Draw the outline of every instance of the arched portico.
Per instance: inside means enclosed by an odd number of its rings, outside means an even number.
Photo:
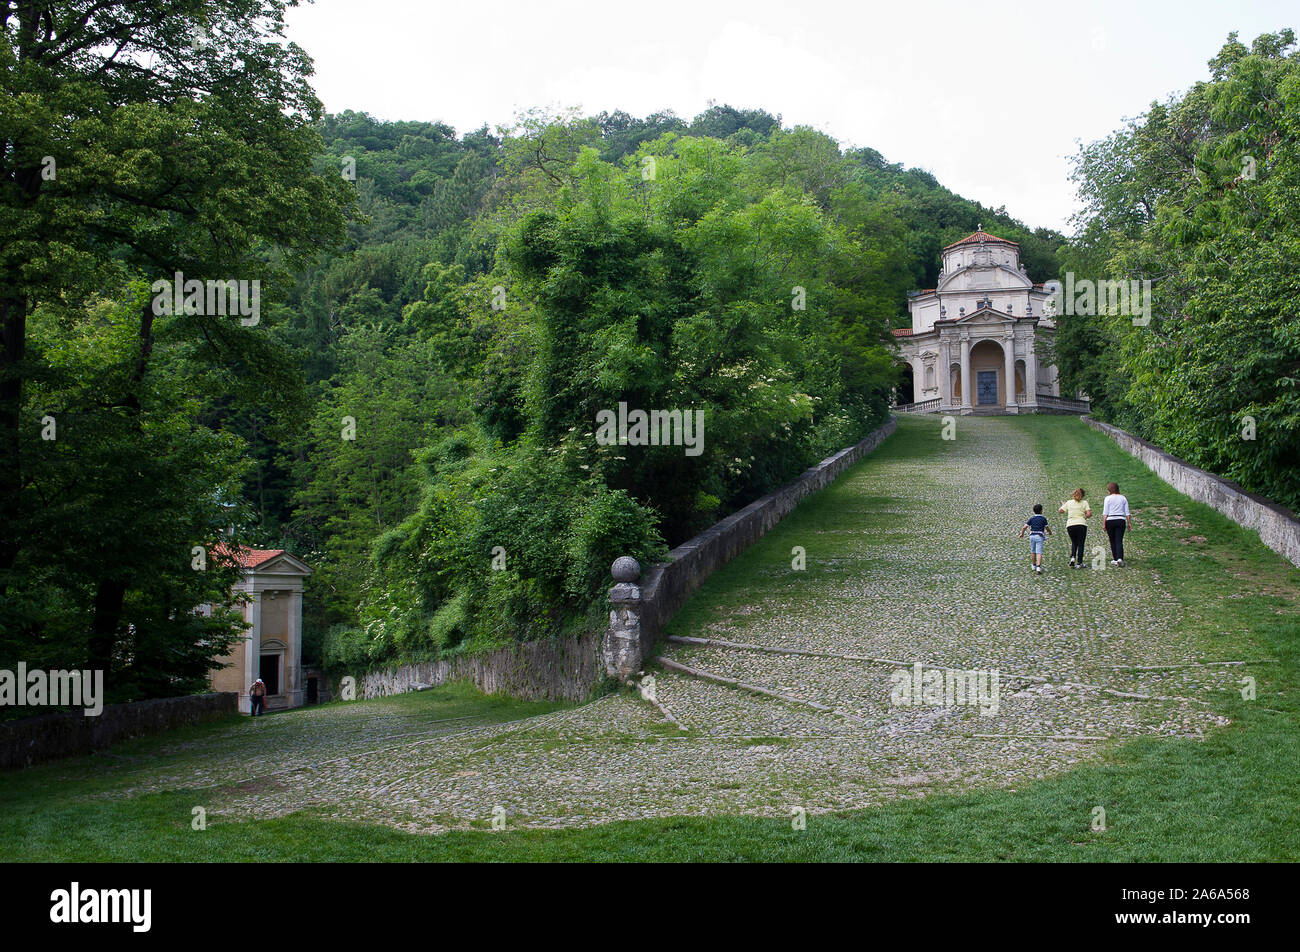
[[[1007,406],[1006,354],[1001,343],[993,339],[981,339],[973,342],[970,351],[971,393],[973,409],[989,409]]]
[[[916,402],[915,373],[910,363],[903,363],[900,368],[900,380],[895,390],[895,405],[904,405]]]

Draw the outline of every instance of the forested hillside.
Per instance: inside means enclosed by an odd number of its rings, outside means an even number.
[[[304,659],[349,668],[540,638],[602,622],[609,561],[626,552],[648,561],[882,421],[896,377],[889,328],[905,323],[905,292],[933,284],[942,246],[983,225],[1021,243],[1035,279],[1052,276],[1058,237],[948,193],[930,176],[759,111],[716,106],[689,121],[670,115],[523,113],[511,128],[458,132],[439,122],[378,122],[363,114],[325,115],[309,86],[310,60],[283,38],[282,6],[257,0],[213,0],[200,22],[182,0],[151,4],[82,4],[55,23],[4,29],[8,62],[0,217],[0,665],[104,669],[111,701],[194,691],[242,628],[234,613],[194,614],[195,605],[222,603],[238,570],[217,557],[216,543],[288,549],[315,567],[304,601]],[[672,445],[608,445],[595,438],[596,415],[620,407],[700,414],[699,454]],[[259,288],[253,311],[234,313],[169,293],[173,280]],[[158,59],[156,70],[136,72],[133,56]]]
[[[276,332],[299,357],[313,395],[305,439],[279,440],[251,418],[243,434],[257,448],[246,494],[257,500],[263,533],[317,565],[307,607],[308,638],[330,632],[326,661],[354,665],[543,636],[577,625],[600,623],[609,562],[624,551],[651,558],[869,430],[882,419],[894,378],[887,329],[906,323],[905,292],[935,282],[940,248],[981,223],[1023,243],[1032,275],[1050,276],[1060,235],[1029,232],[1003,214],[953,196],[926,173],[889,164],[870,149],[844,154],[833,140],[810,129],[785,129],[767,113],[716,107],[687,123],[668,115],[528,116],[498,137],[484,128],[460,137],[433,123],[379,123],[356,113],[328,117],[320,124],[327,151],[320,168],[355,169],[362,220],[351,225],[351,247],[302,276]],[[705,452],[692,459],[678,447],[598,447],[592,439],[596,412],[624,401],[631,407],[705,410]],[[344,416],[357,420],[357,440],[339,439]]]

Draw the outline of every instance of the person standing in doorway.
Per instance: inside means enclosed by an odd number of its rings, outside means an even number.
[[[1071,544],[1070,563],[1071,568],[1083,568],[1085,563],[1085,546],[1087,531],[1087,520],[1093,515],[1086,499],[1086,494],[1084,488],[1079,488],[1074,491],[1071,499],[1067,500],[1058,508],[1058,512],[1067,515],[1066,528]]]
[[[1132,529],[1132,521],[1127,498],[1119,493],[1119,486],[1115,481],[1107,485],[1108,495],[1104,498],[1103,509],[1103,524],[1109,539],[1112,557],[1110,565],[1120,567],[1125,565],[1123,542],[1125,531]]]
[[[264,707],[266,691],[265,683],[259,677],[252,684],[249,692],[251,704],[251,716],[257,716],[264,712]]]

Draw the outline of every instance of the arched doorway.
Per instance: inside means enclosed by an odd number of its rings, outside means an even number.
[[[1006,406],[1005,358],[1002,347],[997,341],[985,339],[977,342],[971,347],[969,362],[972,381],[972,395],[973,405],[977,407],[989,407]]]
[[[910,364],[903,364],[900,373],[900,379],[895,392],[895,405],[909,404],[915,402],[915,387],[914,372]]]

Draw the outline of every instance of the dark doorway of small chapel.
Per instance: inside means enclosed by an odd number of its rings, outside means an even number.
[[[259,676],[265,685],[267,696],[280,694],[279,675],[279,664],[280,656],[276,654],[265,654],[260,657]]]

